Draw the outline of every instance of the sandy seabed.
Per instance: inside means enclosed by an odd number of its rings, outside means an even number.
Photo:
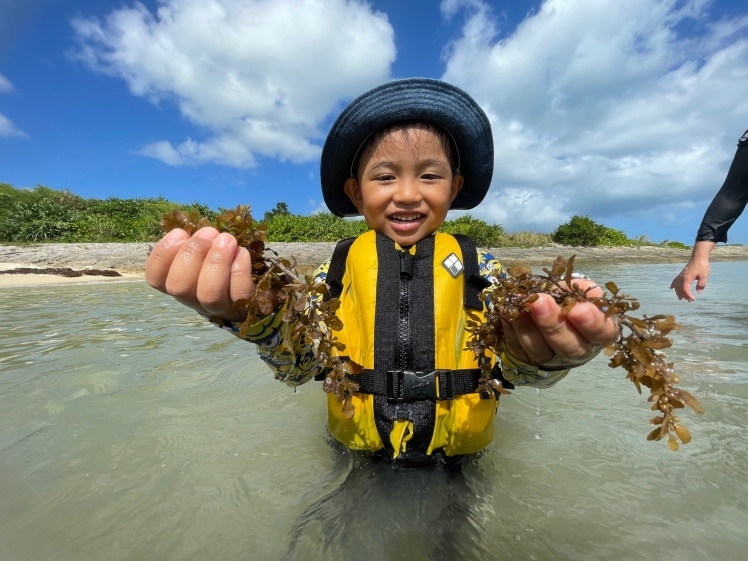
[[[30,245],[0,245],[0,287],[90,282],[117,282],[143,279],[146,260],[152,244],[144,243],[72,243],[66,244],[53,243]],[[567,258],[576,254],[576,265],[617,263],[624,264],[668,263],[686,263],[691,251],[652,246],[589,248],[556,245],[542,248],[487,248],[506,266],[519,262],[532,266],[549,266],[558,255]],[[271,243],[267,245],[282,256],[295,258],[298,265],[307,268],[316,266],[330,257],[334,248],[335,243]],[[748,261],[748,246],[736,245],[716,246],[712,254],[712,261]],[[121,276],[101,276],[90,274],[71,277],[58,274],[42,274],[44,269],[71,269],[75,271],[91,272],[95,270],[116,271]],[[8,273],[14,269],[39,269],[39,273]]]

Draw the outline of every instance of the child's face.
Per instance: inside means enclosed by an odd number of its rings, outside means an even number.
[[[415,124],[403,130],[393,130],[361,155],[357,173],[361,183],[352,177],[345,183],[345,192],[365,219],[370,228],[390,238],[402,246],[410,246],[432,234],[444,221],[451,204],[462,187],[463,179],[461,175],[454,175],[440,139],[435,133]]]

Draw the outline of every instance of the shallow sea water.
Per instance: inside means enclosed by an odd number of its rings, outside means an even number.
[[[668,286],[681,265],[611,266],[586,271],[601,283],[610,280],[642,301],[642,314],[673,313],[683,326],[668,353],[681,372],[682,386],[699,397],[706,411],[702,417],[689,410],[680,416],[695,438],[675,454],[662,442],[647,442],[649,406],[620,370],[611,370],[600,356],[548,391],[521,388],[501,400],[493,445],[459,471],[397,469],[336,448],[327,436],[324,393],[316,382],[293,391],[274,381],[252,347],[207,324],[177,303],[138,282],[18,288],[0,290],[0,557],[3,561],[228,560],[538,560],[743,560],[748,550],[748,340],[747,263],[714,263],[709,287],[694,304],[679,303]]]

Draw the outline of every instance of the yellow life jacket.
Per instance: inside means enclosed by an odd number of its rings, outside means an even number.
[[[357,379],[376,389],[353,393],[352,401],[355,413],[347,420],[342,412],[343,404],[332,394],[328,394],[328,427],[333,437],[351,449],[372,451],[387,450],[395,458],[430,456],[439,450],[449,457],[477,452],[490,443],[494,433],[494,419],[498,403],[495,393],[479,393],[477,387],[478,365],[472,351],[465,350],[469,336],[466,330],[467,302],[473,319],[482,319],[482,304],[476,295],[489,283],[477,275],[477,254],[471,241],[472,254],[464,255],[461,246],[466,241],[439,232],[405,250],[385,236],[370,230],[350,243],[344,260],[333,257],[327,277],[342,303],[337,313],[345,328],[335,334],[346,347],[341,354],[364,371]]]

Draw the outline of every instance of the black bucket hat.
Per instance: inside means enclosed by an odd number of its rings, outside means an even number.
[[[321,183],[325,203],[332,213],[338,216],[355,216],[359,213],[343,190],[344,182],[351,177],[352,164],[363,144],[376,131],[391,124],[407,121],[422,121],[432,123],[444,129],[450,134],[458,152],[458,171],[464,178],[464,186],[451,205],[451,209],[472,209],[483,200],[491,183],[494,159],[493,139],[489,121],[482,109],[466,92],[446,82],[427,78],[409,78],[386,83],[365,93],[354,100],[344,109],[331,128],[323,148],[321,159]]]

